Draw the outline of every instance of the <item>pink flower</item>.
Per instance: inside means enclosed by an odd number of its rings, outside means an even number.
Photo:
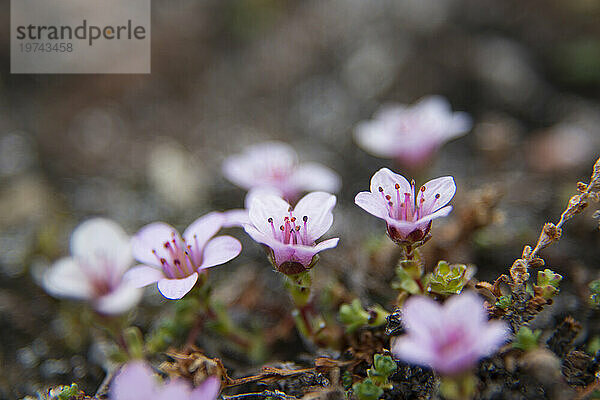
[[[330,192],[337,192],[341,185],[339,176],[332,170],[318,163],[299,163],[297,154],[292,147],[284,143],[272,141],[254,145],[249,147],[241,154],[228,157],[223,164],[223,172],[226,178],[236,185],[248,190],[255,188],[272,188],[281,192],[285,199],[296,199],[301,192],[319,190]]]
[[[141,291],[123,280],[123,274],[130,267],[132,260],[128,236],[120,226],[111,220],[100,218],[94,218],[81,223],[72,233],[70,243],[71,257],[60,259],[44,274],[42,283],[47,292],[54,296],[86,300],[90,301],[95,309],[102,314],[122,314],[137,304],[141,297]]]
[[[142,287],[157,282],[159,291],[168,299],[180,299],[192,289],[198,278],[198,271],[225,263],[237,256],[241,250],[241,243],[236,239],[229,236],[222,236],[212,237],[221,229],[224,218],[221,213],[214,212],[201,217],[192,223],[184,232],[182,238],[172,226],[162,222],[152,223],[142,228],[132,239],[131,243],[134,257],[143,264],[135,267],[128,271],[125,278],[137,287]]]
[[[134,361],[125,365],[115,378],[110,387],[110,400],[216,400],[220,390],[220,383],[217,377],[209,377],[203,381],[201,385],[194,389],[185,381],[176,379],[162,384],[155,379],[153,371],[145,362],[139,361]]]
[[[456,186],[453,178],[449,176],[434,179],[424,184],[415,195],[415,182],[409,183],[403,176],[394,173],[386,168],[382,168],[372,176],[370,187],[370,192],[359,192],[355,198],[355,203],[369,213],[386,221],[388,233],[391,239],[400,244],[408,242],[414,242],[426,239],[431,227],[432,220],[449,214],[453,207],[445,205],[453,198],[456,191]]]
[[[413,106],[399,105],[392,105],[381,108],[370,121],[364,121],[358,124],[355,130],[355,139],[362,148],[373,155],[384,158],[393,158],[408,166],[419,166],[428,160],[435,151],[444,143],[449,140],[466,134],[471,128],[472,124],[471,119],[466,113],[458,112],[453,113],[447,100],[440,96],[430,96],[422,99]]]
[[[426,297],[420,296],[414,296],[408,299],[403,309],[402,316],[407,334],[398,338],[392,346],[392,353],[397,357],[409,363],[430,367],[441,374],[446,375],[459,374],[473,367],[479,359],[491,355],[507,340],[509,332],[508,327],[503,321],[488,321],[487,314],[482,300],[475,293],[465,292],[463,294],[452,296],[442,305]]]
[[[321,251],[336,247],[339,240],[338,238],[329,239],[316,244],[316,240],[329,230],[333,222],[332,210],[336,202],[336,196],[323,192],[312,192],[303,197],[293,209],[288,202],[276,195],[263,192],[251,196],[249,207],[249,217],[250,223],[244,226],[245,231],[256,241],[265,245],[270,249],[274,267],[279,271],[286,274],[296,274],[302,272],[311,267],[315,255]]]

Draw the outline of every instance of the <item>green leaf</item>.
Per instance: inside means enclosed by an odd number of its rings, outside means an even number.
[[[518,331],[512,344],[513,347],[519,349],[526,351],[537,348],[540,335],[542,334],[541,330],[537,330],[533,331],[529,328],[523,325]]]
[[[359,382],[355,383],[352,387],[356,396],[357,396],[359,400],[377,400],[383,395],[384,391],[383,389],[373,383],[371,379],[367,378],[363,382]]]
[[[445,261],[439,261],[433,272],[429,276],[428,287],[428,291],[442,295],[448,295],[459,294],[474,274],[474,267],[461,264],[454,264],[450,265]]]
[[[58,396],[58,400],[69,400],[74,398],[80,394],[80,391],[77,384],[72,382],[71,386],[64,388]]]

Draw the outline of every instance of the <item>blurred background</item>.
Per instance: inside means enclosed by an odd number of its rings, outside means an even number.
[[[242,151],[249,144],[275,139],[293,144],[302,161],[317,161],[334,169],[344,178],[330,237],[340,235],[340,246],[324,255],[320,268],[339,271],[348,286],[361,295],[369,294],[368,278],[374,274],[359,244],[383,235],[383,224],[354,205],[354,194],[367,189],[370,176],[384,165],[403,173],[390,161],[371,157],[354,143],[352,132],[357,122],[370,118],[380,105],[389,102],[411,103],[428,94],[445,95],[455,110],[466,111],[475,119],[471,133],[443,146],[421,181],[442,175],[454,175],[458,186],[453,217],[437,223],[448,230],[479,190],[490,190],[497,201],[492,219],[469,237],[468,244],[449,250],[440,238],[437,252],[453,261],[477,264],[477,278],[492,280],[519,256],[525,243],[535,242],[543,221],[557,219],[578,181],[587,179],[600,149],[600,2],[593,0],[316,0],[152,1],[152,73],[148,75],[10,75],[8,29],[0,38],[0,398],[12,398],[34,393],[52,384],[79,382],[92,394],[103,378],[99,344],[87,337],[86,330],[73,316],[83,306],[53,299],[38,286],[39,276],[52,261],[67,254],[69,233],[78,222],[90,216],[105,216],[119,221],[131,235],[149,221],[162,220],[181,228],[208,211],[243,207],[244,192],[223,179],[220,168],[225,156]],[[591,211],[567,226],[563,241],[543,254],[551,267],[566,277],[561,303],[568,310],[577,309],[576,289],[598,275],[600,237]],[[268,266],[258,246],[249,241],[241,231],[231,231],[245,244],[242,256],[211,274],[224,298],[235,296],[224,280],[229,277],[244,282],[257,279],[277,295],[284,292]],[[3,1],[2,25],[9,27],[8,1]],[[163,304],[150,292],[145,301],[149,307]],[[152,321],[141,312],[135,323],[147,327]]]

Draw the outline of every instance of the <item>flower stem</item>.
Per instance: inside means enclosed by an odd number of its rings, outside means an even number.
[[[441,378],[440,391],[443,397],[450,400],[465,400],[472,399],[475,393],[477,382],[475,376],[471,373],[467,373],[455,376],[446,376]]]
[[[408,245],[402,246],[402,248],[403,256],[402,254],[403,259],[408,260],[413,260],[414,256],[414,250],[415,250],[411,244],[406,244]]]
[[[292,275],[285,275],[285,286],[289,293],[295,307],[292,313],[299,333],[309,342],[313,344],[317,342],[317,335],[325,328],[325,320],[315,309],[312,296],[312,272],[308,270],[298,274]]]
[[[128,327],[128,316],[111,316],[99,314],[95,314],[92,320],[92,324],[98,328],[118,347],[111,357],[119,361],[125,361],[132,358],[139,358],[139,352],[132,352],[129,345],[126,335],[127,330],[134,328],[132,327]]]
[[[200,287],[194,288],[189,295],[189,301],[195,300],[194,306],[189,309],[194,315],[190,315],[192,323],[189,323],[189,331],[185,345],[185,348],[190,348],[194,345],[197,338],[204,328],[206,323],[210,323],[210,328],[224,337],[247,353],[258,354],[253,347],[260,346],[253,338],[252,334],[244,330],[232,321],[228,313],[227,307],[211,298],[211,289],[206,283]],[[189,321],[189,317],[183,317]]]

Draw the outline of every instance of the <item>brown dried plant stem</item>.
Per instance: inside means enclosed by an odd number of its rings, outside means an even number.
[[[509,270],[509,276],[502,275],[492,284],[485,282],[480,282],[475,286],[480,289],[486,289],[497,299],[507,296],[507,285],[510,289],[511,302],[507,307],[498,303],[491,305],[489,310],[492,316],[505,318],[515,332],[525,323],[530,320],[552,301],[539,294],[530,294],[527,289],[531,269],[538,269],[544,266],[545,262],[539,255],[540,251],[559,240],[562,234],[562,229],[565,223],[583,211],[588,205],[590,201],[600,202],[600,158],[595,162],[589,183],[577,182],[577,193],[570,198],[566,208],[561,214],[559,221],[555,223],[549,222],[545,223],[534,248],[528,245],[524,247],[521,258],[515,260]]]
[[[527,271],[528,267],[539,263],[537,255],[541,250],[560,239],[562,232],[562,226],[576,215],[581,213],[588,205],[588,201],[592,200],[597,202],[600,198],[600,157],[594,164],[592,175],[589,183],[578,182],[577,187],[579,193],[571,197],[566,208],[561,215],[560,219],[556,224],[549,222],[545,223],[543,227],[537,242],[532,251],[528,245],[524,248],[522,261],[526,261],[517,266],[517,260],[511,269],[511,276],[513,276],[513,268],[518,268],[514,272],[518,275],[523,272],[526,281],[528,277]],[[518,270],[519,267],[525,267],[524,271]]]
[[[262,399],[267,399],[265,398],[280,400],[297,400],[298,398],[294,396],[290,396],[280,391],[276,390],[265,390],[265,391],[253,393],[247,393],[235,395],[222,395],[223,400],[239,400]]]

